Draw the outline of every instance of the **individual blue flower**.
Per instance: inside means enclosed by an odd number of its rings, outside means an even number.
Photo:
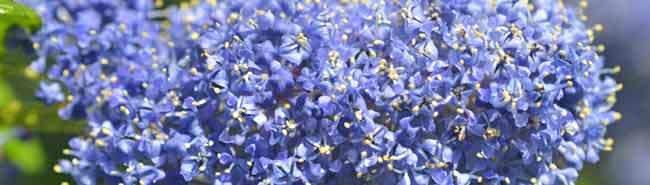
[[[36,97],[48,105],[61,102],[64,101],[64,94],[63,94],[61,86],[57,83],[53,82],[54,83],[41,82],[39,86],[39,89],[36,94]]]

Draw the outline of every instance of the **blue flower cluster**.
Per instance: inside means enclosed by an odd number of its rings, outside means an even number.
[[[480,184],[573,184],[584,161],[596,162],[600,151],[611,150],[614,141],[605,137],[606,126],[621,118],[620,114],[610,110],[622,86],[609,77],[620,69],[606,67],[598,52],[604,49],[594,43],[594,34],[602,26],[586,27],[581,10],[566,5],[560,0],[257,0],[234,1],[198,0],[162,10],[162,1],[128,0],[70,0],[48,1],[26,0],[44,17],[45,26],[33,39],[40,58],[32,64],[31,70],[46,73],[50,81],[42,84],[38,97],[49,103],[66,103],[60,111],[61,118],[88,118],[88,128],[84,135],[72,139],[64,152],[72,159],[60,161],[53,170],[74,176],[78,184],[94,184],[99,181],[109,184],[185,184],[189,183],[222,184],[432,184],[453,185]]]

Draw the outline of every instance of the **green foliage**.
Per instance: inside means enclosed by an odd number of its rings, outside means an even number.
[[[42,80],[45,78],[34,73],[35,72],[28,70],[29,63],[36,58],[31,55],[20,52],[7,52],[4,56],[0,56],[0,126],[22,126],[34,132],[45,133],[78,134],[83,128],[83,120],[73,121],[62,120],[58,117],[57,110],[63,106],[63,104],[48,106],[34,98],[34,94],[37,90],[38,86],[38,80]]]
[[[16,98],[15,97],[13,91],[9,85],[8,85],[4,79],[0,78],[0,107],[2,107],[4,106],[12,100]]]
[[[4,144],[4,148],[5,156],[9,161],[11,161],[19,167],[21,171],[27,174],[35,174],[43,171],[46,165],[45,153],[42,145],[38,139],[31,139],[24,141],[14,137],[10,139]]]
[[[10,0],[0,0],[0,55],[2,55],[7,51],[4,47],[5,39],[7,36],[6,34],[9,29],[13,27],[18,27],[22,28],[28,32],[33,32],[37,30],[41,25],[41,21],[37,13],[28,7],[14,2]]]
[[[64,157],[51,154],[56,153],[66,146],[66,139],[58,139],[55,143],[51,143],[52,140],[42,140],[38,136],[46,135],[46,133],[73,134],[79,133],[82,128],[82,124],[69,121],[63,121],[58,118],[56,110],[62,105],[45,106],[33,97],[41,77],[26,70],[30,62],[34,57],[19,51],[8,52],[5,48],[5,39],[9,38],[8,31],[14,28],[20,28],[29,33],[36,32],[41,23],[37,13],[27,7],[8,0],[0,0],[0,132],[8,133],[13,128],[17,126],[26,128],[36,136],[28,141],[13,137],[6,141],[0,148],[2,155],[2,160],[7,160],[16,165],[25,177],[51,176],[47,179],[51,180],[54,173],[46,168],[55,162],[48,160]],[[43,141],[57,148],[43,146]]]

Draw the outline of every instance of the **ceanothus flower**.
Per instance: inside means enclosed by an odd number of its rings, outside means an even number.
[[[69,0],[47,1],[24,0],[41,14],[46,25],[32,38],[39,58],[30,66],[34,71],[44,73],[55,84],[43,83],[37,95],[47,103],[66,102],[60,113],[63,118],[84,118],[89,120],[87,132],[70,141],[70,148],[63,151],[71,157],[55,166],[56,171],[73,175],[78,184],[95,184],[102,181],[106,184],[379,184],[440,184],[447,185],[486,184],[573,184],[585,161],[596,162],[600,151],[612,150],[613,140],[605,138],[607,126],[622,117],[611,109],[622,86],[609,77],[619,68],[607,68],[593,37],[599,26],[589,27],[582,22],[582,9],[570,7],[557,0],[433,0],[367,1],[303,0],[194,1],[166,7],[159,1],[129,0],[105,1],[98,0],[84,1]]]
[[[41,82],[39,86],[39,90],[36,92],[35,96],[45,103],[49,105],[50,104],[62,102],[64,99],[64,95],[61,88],[60,84],[56,83],[53,83]]]

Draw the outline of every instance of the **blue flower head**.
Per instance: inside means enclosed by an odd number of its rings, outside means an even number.
[[[612,150],[613,140],[605,137],[607,126],[622,117],[611,109],[622,86],[610,78],[619,68],[606,68],[601,47],[594,42],[594,35],[602,27],[583,24],[583,9],[571,7],[559,0],[458,0],[366,1],[304,0],[193,1],[175,6],[166,6],[160,1],[123,0],[113,1],[46,1],[24,0],[37,10],[46,21],[41,31],[32,37],[40,59],[31,64],[34,71],[46,74],[55,84],[43,83],[36,96],[48,103],[68,102],[60,112],[62,117],[85,117],[89,121],[87,133],[70,141],[69,158],[58,163],[54,170],[73,175],[79,184],[94,184],[101,181],[111,184],[203,183],[210,184],[438,184],[448,185],[488,184],[573,184],[585,161],[596,162],[600,151]],[[70,94],[64,100],[63,88]]]

